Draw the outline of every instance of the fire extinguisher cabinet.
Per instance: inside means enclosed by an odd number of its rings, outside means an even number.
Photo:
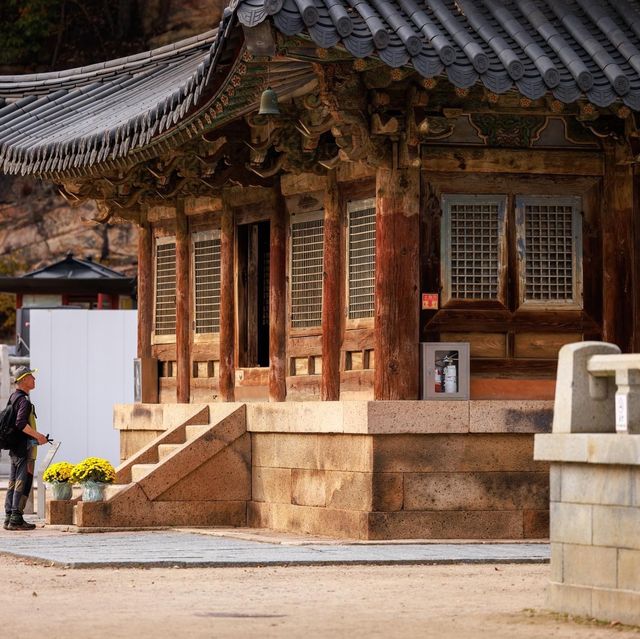
[[[469,362],[469,342],[422,342],[420,346],[421,384],[421,398],[432,400],[469,400],[470,367]]]

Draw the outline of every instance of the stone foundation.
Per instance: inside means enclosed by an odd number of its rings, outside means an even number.
[[[248,525],[286,531],[355,539],[426,538],[453,539],[506,539],[545,538],[548,534],[548,465],[533,460],[533,434],[551,428],[551,402],[542,401],[413,401],[394,402],[342,401],[338,402],[295,402],[246,404],[247,429],[251,439],[251,477],[247,517]],[[145,421],[140,407],[135,419],[130,406],[119,408],[116,424],[128,442],[149,440],[168,423],[191,416],[194,420],[205,404],[174,409],[181,414],[171,417],[171,405],[161,420],[152,410]],[[211,422],[232,404],[208,404]]]
[[[525,434],[436,434],[368,435],[253,433],[252,438],[252,500],[249,511],[249,525],[297,532],[363,539],[439,538],[446,539],[481,538],[506,539],[541,538],[548,535],[548,473],[546,465],[533,462],[533,438]]]

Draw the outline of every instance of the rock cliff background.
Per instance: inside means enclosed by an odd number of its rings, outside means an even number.
[[[0,75],[12,75],[66,69],[133,54],[170,43],[215,28],[226,0],[0,0]],[[97,224],[91,221],[95,213],[95,204],[89,201],[74,209],[59,195],[56,186],[33,178],[0,175],[0,275],[20,275],[61,259],[70,251],[80,258],[89,257],[128,275],[135,274],[137,263],[137,235],[134,227],[127,225]],[[0,297],[0,340],[12,342],[14,297],[3,293]]]

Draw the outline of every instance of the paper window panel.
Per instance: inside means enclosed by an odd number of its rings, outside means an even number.
[[[209,238],[207,239],[195,239],[194,244],[195,328],[195,333],[218,333],[220,329],[220,285],[221,263],[220,238]]]
[[[349,319],[369,318],[374,316],[374,300],[376,241],[375,228],[376,224],[375,211],[375,203],[372,199],[362,202],[354,202],[349,204],[349,237],[348,244],[349,278],[348,284],[349,296]]]
[[[449,227],[449,299],[472,300],[497,300],[499,292],[499,261],[500,203],[487,201],[457,201],[450,202],[448,213]]]
[[[291,328],[301,328],[321,326],[322,302],[323,262],[323,234],[324,224],[322,218],[291,223]]]
[[[574,292],[573,237],[573,206],[566,204],[525,204],[525,300],[540,300],[573,301]]]
[[[176,331],[176,247],[175,242],[157,243],[156,250],[156,278],[155,335],[173,335]]]

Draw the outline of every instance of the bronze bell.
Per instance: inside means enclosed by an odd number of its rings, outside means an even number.
[[[279,115],[280,111],[278,105],[278,98],[276,92],[269,87],[265,90],[264,90],[261,96],[259,111],[258,110],[259,115]]]

